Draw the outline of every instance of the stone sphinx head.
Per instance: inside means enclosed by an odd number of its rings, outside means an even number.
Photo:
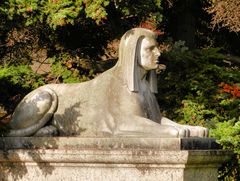
[[[149,30],[141,28],[136,28],[126,32],[121,39],[120,43],[119,52],[119,58],[117,66],[123,67],[124,80],[127,85],[129,90],[133,92],[139,92],[139,69],[144,69],[147,73],[147,78],[152,93],[157,93],[157,79],[156,72],[157,71],[153,70],[158,68],[158,58],[160,54],[157,48],[156,38],[156,34]]]

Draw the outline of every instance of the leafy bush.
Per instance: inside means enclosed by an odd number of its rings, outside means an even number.
[[[49,26],[55,29],[58,26],[63,26],[67,24],[74,24],[74,20],[79,17],[79,15],[86,13],[86,16],[91,18],[98,22],[99,22],[106,17],[106,12],[105,7],[109,4],[109,0],[88,1],[78,0],[74,1],[68,0],[52,0],[48,1],[44,0],[30,0],[32,1],[24,0],[17,1],[13,0],[8,0],[1,4],[0,11],[8,16],[9,19],[13,19],[17,16],[21,17],[21,18],[25,19],[26,25],[33,24],[37,22],[42,22],[46,21]]]
[[[50,1],[42,0],[30,0],[32,1],[25,0],[21,0],[17,1],[13,0],[8,0],[0,5],[0,13],[4,14],[10,19],[16,19],[14,18],[19,17],[25,21],[26,25],[31,25],[37,22],[45,23],[54,29],[58,27],[64,26],[68,24],[75,24],[76,20],[80,17],[84,17],[93,19],[97,24],[101,23],[108,18],[108,12],[109,4],[111,3],[115,10],[121,13],[123,17],[134,16],[144,17],[148,16],[155,17],[160,21],[162,16],[159,10],[161,10],[161,0],[149,1],[144,1],[144,3],[138,2],[137,4],[129,0],[127,1],[121,1],[99,0],[77,0],[73,1],[69,0],[48,0]],[[145,11],[141,11],[144,7]]]
[[[240,67],[228,61],[227,62],[227,57],[220,53],[221,49],[219,48],[213,48],[190,51],[185,47],[183,42],[177,42],[171,45],[172,51],[162,54],[162,62],[167,65],[167,70],[159,77],[159,96],[158,98],[162,112],[172,119],[184,124],[197,125],[201,125],[210,128],[211,136],[215,137],[219,143],[223,145],[224,148],[234,151],[239,159],[240,151],[240,119],[239,115],[240,95]],[[236,169],[236,164],[234,168]]]
[[[34,89],[44,84],[43,78],[40,76],[32,72],[31,68],[29,66],[21,65],[19,66],[1,67],[0,68],[0,83],[2,83],[6,81],[11,85],[19,85],[24,88],[27,89]]]
[[[28,66],[24,65],[23,65],[18,66],[0,67],[0,85],[1,89],[0,90],[0,134],[3,127],[3,124],[1,124],[10,120],[10,116],[13,112],[13,111],[19,102],[23,97],[25,95],[32,90],[44,84],[44,78],[40,76],[32,72],[32,71]]]
[[[239,68],[237,65],[230,65],[229,62],[225,61],[226,57],[218,51],[222,50],[218,48],[205,49],[190,51],[182,44],[178,42],[173,45],[173,50],[162,55],[162,62],[167,65],[167,70],[160,76],[159,80],[160,84],[159,89],[159,101],[162,108],[170,117],[182,123],[186,123],[190,121],[193,125],[198,124],[208,126],[236,117],[238,112],[239,96],[237,92],[239,91],[238,83],[240,75]],[[232,85],[232,91],[235,91],[235,94],[231,93],[222,92],[222,88],[220,84],[224,84],[224,83]],[[178,106],[176,108],[176,102]]]
[[[94,78],[95,74],[95,70],[94,65],[89,63],[89,60],[84,59],[77,56],[74,56],[68,53],[62,53],[60,54],[47,59],[52,64],[51,69],[49,76],[53,79],[55,83],[72,83],[83,82],[91,79]]]
[[[222,145],[224,149],[231,150],[235,153],[232,159],[228,162],[223,165],[219,172],[219,180],[240,180],[240,171],[239,173],[240,167],[240,115],[238,118],[234,118],[230,120],[222,122],[223,123],[217,123],[217,129],[212,129],[211,131],[211,135],[215,138],[216,138],[218,142]]]

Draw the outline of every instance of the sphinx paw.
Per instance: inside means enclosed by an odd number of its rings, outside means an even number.
[[[193,137],[208,137],[209,131],[209,130],[210,129],[199,126],[191,126],[190,131],[190,136]]]
[[[201,130],[201,136],[199,137],[208,137],[209,133],[209,129],[207,128],[202,127],[198,128]]]
[[[179,135],[178,137],[182,138],[185,137],[189,137],[190,135],[190,130],[187,128],[182,127],[178,127]]]

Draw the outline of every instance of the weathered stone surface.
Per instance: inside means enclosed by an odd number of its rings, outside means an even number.
[[[0,180],[57,180],[86,181],[99,180],[103,181],[107,180],[122,181],[128,180],[133,181],[143,180],[179,181],[209,181],[217,180],[217,170],[221,163],[227,160],[231,157],[231,153],[225,151],[214,149],[213,139],[179,139],[175,138],[171,139],[151,138],[79,138],[75,137],[63,138],[36,138],[30,137],[20,138],[1,138],[0,165]],[[194,144],[200,142],[203,150],[191,150],[191,148],[196,148]],[[188,150],[185,145],[188,141],[192,144],[187,144]]]
[[[215,139],[211,138],[146,138],[142,137],[134,138],[129,137],[103,138],[92,138],[70,137],[0,137],[0,149],[4,150],[13,149],[21,149],[32,148],[37,149],[41,148],[52,149],[64,149],[79,148],[79,149],[83,148],[104,149],[117,149],[115,148],[122,149],[130,148],[137,149],[148,149],[171,150],[198,150],[219,149],[220,147],[215,141]]]

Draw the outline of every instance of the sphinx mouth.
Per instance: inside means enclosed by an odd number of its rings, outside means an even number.
[[[156,59],[155,63],[156,61],[156,64],[160,65],[160,56],[157,56]]]
[[[158,59],[154,62],[158,65],[160,64],[160,63],[159,59]]]

